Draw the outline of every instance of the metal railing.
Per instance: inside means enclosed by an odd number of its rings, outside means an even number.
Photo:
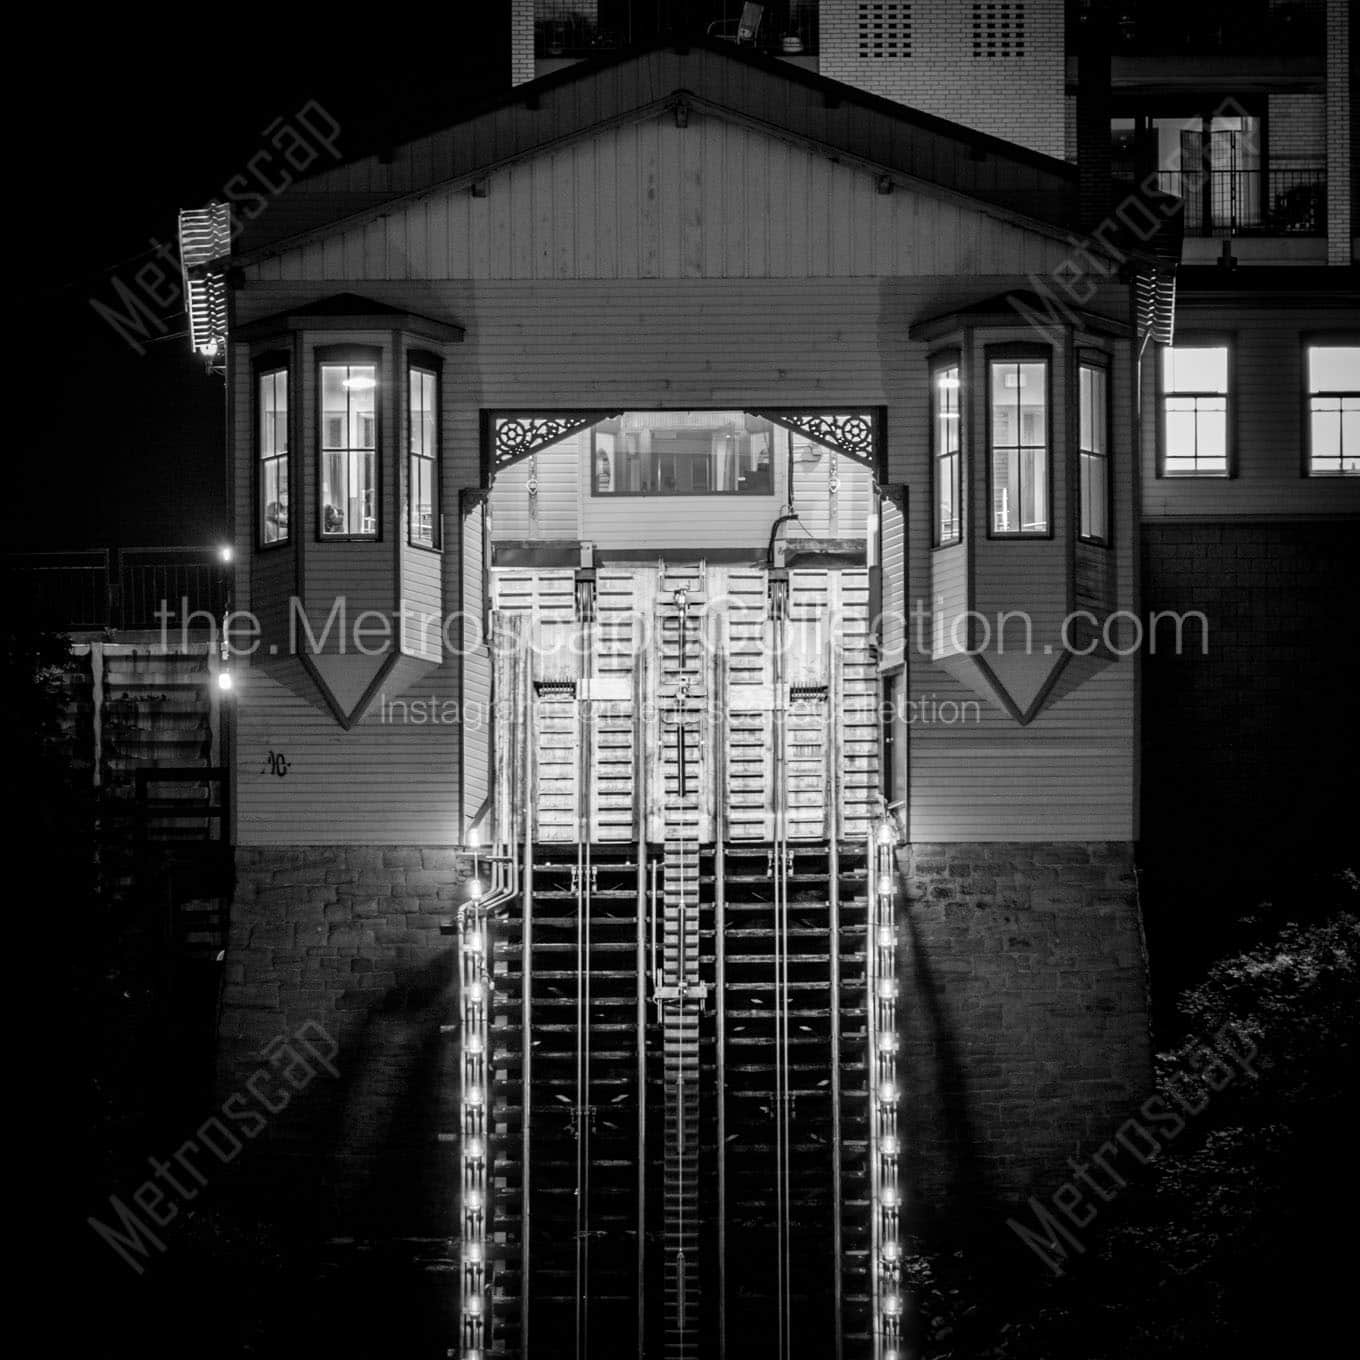
[[[208,615],[219,620],[226,607],[230,574],[220,561],[217,549],[209,547],[172,546],[42,551],[6,554],[2,560],[9,605],[29,624],[59,631],[151,629],[162,626],[161,608],[169,609],[168,623],[177,629],[194,614],[193,624],[206,630]]]
[[[1159,171],[1159,188],[1184,200],[1184,231],[1187,236],[1203,237],[1258,236],[1322,236],[1326,234],[1326,168],[1316,167],[1283,169]]]

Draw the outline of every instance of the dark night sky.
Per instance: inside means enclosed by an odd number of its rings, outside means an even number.
[[[139,356],[90,306],[91,296],[116,304],[113,278],[127,281],[152,255],[151,240],[174,244],[177,211],[211,200],[266,142],[263,129],[315,98],[339,123],[346,156],[371,149],[396,131],[419,132],[451,122],[466,108],[500,92],[509,80],[508,5],[457,6],[442,23],[424,14],[398,37],[396,24],[365,24],[348,50],[317,43],[323,25],[282,22],[262,14],[194,34],[127,22],[100,30],[80,20],[81,51],[49,33],[32,51],[60,51],[62,82],[48,100],[9,87],[20,191],[11,195],[11,261],[19,289],[19,317],[32,318],[33,334],[22,339],[23,366],[40,393],[11,462],[18,464],[16,495],[5,497],[5,542],[11,548],[202,544],[219,540],[224,527],[223,388],[188,351],[182,310],[166,307],[168,335]]]

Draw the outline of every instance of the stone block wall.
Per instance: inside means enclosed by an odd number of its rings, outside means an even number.
[[[239,849],[220,1024],[218,1089],[224,1098],[243,1090],[263,1066],[262,1051],[278,1037],[319,1026],[338,1047],[335,1076],[322,1073],[270,1120],[267,1144],[241,1170],[266,1180],[272,1209],[289,1215],[282,1199],[296,1197],[297,1218],[307,1226],[354,1236],[446,1236],[459,1186],[457,1148],[439,1138],[459,1128],[457,1034],[442,1030],[457,1020],[456,939],[439,932],[464,900],[468,863],[449,848],[301,846]],[[283,1090],[276,1078],[267,1089]]]
[[[902,857],[901,935],[902,1105],[910,1198],[924,1219],[967,1212],[998,1215],[1028,1192],[1064,1178],[1067,1156],[1097,1145],[1151,1093],[1144,959],[1131,845],[991,844],[910,845]],[[442,1238],[456,1219],[457,1146],[441,1136],[456,1132],[458,1081],[457,1008],[454,938],[439,933],[465,896],[467,865],[448,849],[314,846],[240,849],[222,1013],[219,1088],[224,1098],[245,1088],[272,1040],[317,1025],[337,1044],[336,1075],[318,1075],[271,1122],[267,1147],[252,1152],[244,1173],[258,1178],[270,1214],[294,1217],[309,1228],[359,1238]]]
[[[1153,1092],[1145,962],[1132,844],[1093,843],[910,844],[901,856],[901,1103],[908,1192],[918,1223],[927,1228],[961,1216],[1004,1229],[1006,1209],[1032,1192],[1050,1189],[1069,1175],[1066,1158],[1095,1148]]]

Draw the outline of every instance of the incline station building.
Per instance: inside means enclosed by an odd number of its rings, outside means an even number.
[[[521,84],[476,117],[301,180],[250,223],[221,203],[183,215],[194,344],[226,374],[235,566],[228,734],[236,872],[221,1040],[227,1090],[279,1030],[319,1019],[339,1041],[337,1107],[273,1150],[315,1189],[322,1225],[337,1236],[448,1239],[450,1355],[893,1356],[903,1343],[905,1234],[966,1211],[1004,1232],[1005,1207],[1065,1176],[1069,1154],[1107,1139],[1152,1089],[1138,882],[1141,677],[1150,640],[1139,580],[1147,526],[1226,522],[1267,505],[1301,519],[1356,513],[1360,351],[1323,251],[1261,326],[1259,297],[1176,301],[1176,269],[1197,228],[1175,187],[1113,184],[1109,63],[1066,71],[1062,5],[823,5],[820,64],[809,41],[769,56],[720,36],[533,65],[532,29],[516,51]],[[959,56],[885,89],[867,10],[913,11],[889,56],[903,62],[957,38]],[[967,33],[980,10],[1018,13],[1002,39]],[[1187,619],[1157,640],[1198,653],[1200,620]]]

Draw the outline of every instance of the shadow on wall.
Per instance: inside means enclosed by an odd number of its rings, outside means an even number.
[[[255,1160],[270,1165],[262,1175],[244,1175],[241,1193],[260,1193],[260,1213],[286,1229],[328,1238],[409,1238],[449,1236],[456,1214],[459,1163],[438,1135],[458,1130],[456,1036],[441,1034],[441,1027],[457,1016],[455,954],[451,948],[430,961],[397,973],[397,981],[340,1035],[339,1078],[314,1084],[281,1118]]]
[[[914,1032],[901,1050],[905,1058],[902,1071],[907,1203],[913,1208],[909,1230],[933,1236],[943,1231],[966,1235],[974,1224],[986,1228],[1000,1221],[1000,1201],[980,1158],[972,1112],[967,1064],[955,1021],[949,1013],[947,1000],[948,980],[938,974],[928,945],[908,903],[901,928],[906,940],[908,972],[904,980],[903,1025]]]

